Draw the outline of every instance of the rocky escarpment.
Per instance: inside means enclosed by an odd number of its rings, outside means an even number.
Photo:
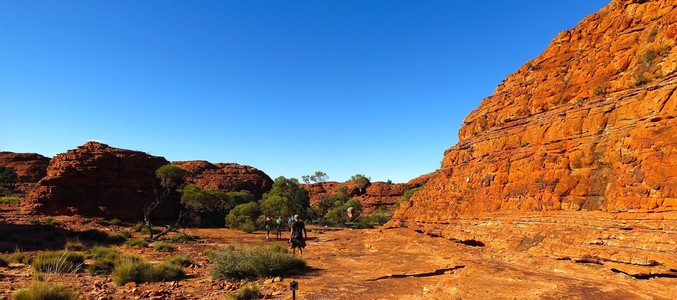
[[[627,1],[614,1],[597,13],[586,18],[573,29],[560,33],[543,53],[510,76],[466,118],[459,134],[459,143],[445,152],[442,167],[423,189],[396,212],[392,225],[401,225],[462,241],[469,241],[558,258],[595,262],[614,270],[638,276],[677,276],[674,263],[677,259],[677,232],[672,224],[677,220],[677,76],[677,47],[677,10],[672,1]]]
[[[202,188],[217,189],[228,192],[246,190],[259,197],[272,188],[273,180],[264,172],[253,167],[234,163],[217,163],[213,164],[206,161],[195,160],[197,161],[178,161],[172,163],[181,167],[192,173],[188,181]]]
[[[140,219],[143,215],[143,207],[152,198],[154,186],[160,186],[155,174],[158,168],[169,163],[166,159],[141,152],[115,148],[96,142],[88,142],[80,147],[55,156],[51,161],[47,170],[47,176],[39,181],[37,189],[26,197],[26,205],[38,212],[53,215],[77,215],[127,219]],[[153,215],[158,218],[168,218],[176,215],[178,202],[174,203],[168,201],[154,210]]]
[[[4,151],[0,153],[0,166],[12,168],[16,174],[20,182],[36,183],[46,175],[46,171],[50,160],[50,158],[34,153],[17,153]]]
[[[310,198],[311,205],[317,204],[323,199],[339,193],[339,187],[345,186],[348,196],[359,200],[363,207],[364,213],[370,213],[382,207],[393,209],[395,204],[401,200],[404,193],[408,190],[424,186],[432,174],[426,174],[413,179],[406,183],[394,183],[378,182],[368,183],[365,188],[357,184],[349,181],[344,183],[331,181],[311,184],[301,184],[301,186],[307,190]]]

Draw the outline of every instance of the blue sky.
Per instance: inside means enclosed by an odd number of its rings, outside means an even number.
[[[36,152],[50,157],[76,147],[89,140],[98,140],[115,147],[139,150],[174,160],[207,160],[213,162],[233,162],[254,166],[272,176],[298,177],[321,169],[333,180],[342,181],[359,172],[379,181],[404,182],[438,168],[444,150],[454,145],[463,119],[509,74],[542,52],[558,32],[572,28],[582,19],[610,2],[594,0],[566,1],[434,1],[357,0],[315,1],[60,1],[0,0],[0,151]]]

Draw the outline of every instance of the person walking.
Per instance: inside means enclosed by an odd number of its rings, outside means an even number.
[[[276,221],[277,232],[276,237],[278,240],[282,238],[282,228],[284,221],[281,217],[282,216],[278,216],[278,218]]]
[[[265,223],[266,235],[266,239],[269,240],[270,233],[271,227],[272,218],[268,216],[265,216]]]
[[[299,249],[300,256],[303,256],[303,249],[306,247],[307,233],[304,222],[300,220],[299,215],[294,215],[294,221],[291,226],[290,237],[290,241],[293,254],[294,256],[297,248]]]

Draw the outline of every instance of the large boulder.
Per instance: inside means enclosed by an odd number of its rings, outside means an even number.
[[[154,199],[155,190],[160,185],[154,172],[160,167],[169,163],[166,159],[141,152],[115,148],[96,142],[88,142],[80,147],[55,156],[51,161],[47,170],[47,176],[40,180],[36,189],[25,200],[26,204],[37,212],[53,215],[77,215],[125,219],[130,220],[143,218],[143,207]],[[178,214],[178,201],[175,199],[166,201],[154,210],[152,216],[156,218],[172,218]]]
[[[674,222],[677,218],[677,49],[677,10],[672,2],[615,0],[597,13],[587,17],[573,29],[560,33],[543,53],[507,77],[465,120],[459,133],[459,142],[444,153],[443,164],[423,189],[397,211],[389,226],[404,226],[461,241],[479,239],[498,247],[576,261],[590,261],[618,271],[637,276],[674,276],[677,271],[677,246],[672,241],[677,240]]]
[[[217,163],[213,164],[206,161],[196,160],[194,161],[177,161],[172,163],[181,167],[192,173],[188,181],[202,188],[217,189],[228,192],[246,190],[259,197],[272,188],[273,180],[264,172],[253,167],[234,163]]]

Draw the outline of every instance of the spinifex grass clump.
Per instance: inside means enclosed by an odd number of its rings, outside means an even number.
[[[185,274],[181,266],[167,262],[157,265],[152,265],[137,258],[125,256],[123,255],[115,265],[112,275],[115,284],[122,285],[128,282],[142,283],[147,282],[166,281],[177,280],[183,277]]]
[[[153,246],[154,250],[158,252],[170,252],[175,251],[175,247],[170,244],[161,242],[157,242],[153,244]]]
[[[120,252],[114,249],[105,247],[94,247],[88,251],[88,256],[94,260],[87,266],[87,271],[92,275],[108,275],[112,273],[114,269],[116,264],[122,256]]]
[[[255,284],[251,284],[243,286],[234,293],[228,296],[226,299],[231,300],[242,300],[261,299],[262,297],[259,286]]]
[[[50,252],[44,252],[38,255],[33,261],[31,265],[36,271],[48,273],[75,273],[84,265],[84,256],[80,253],[64,251],[52,251]]]
[[[149,246],[148,242],[147,242],[142,239],[136,238],[135,238],[127,240],[124,244],[125,246],[134,247],[145,248]]]
[[[18,300],[38,300],[36,299],[44,300],[66,300],[77,299],[77,294],[65,287],[59,284],[48,283],[48,282],[37,281],[27,288],[19,290],[13,294],[13,299]]]
[[[190,258],[190,255],[186,254],[182,254],[184,255],[177,255],[169,257],[165,260],[165,262],[176,265],[184,267],[188,267],[193,264],[193,262]]]
[[[274,247],[238,248],[231,246],[210,253],[209,257],[213,263],[211,268],[212,278],[218,278],[239,279],[250,278],[254,279],[259,277],[282,276],[296,270],[303,269],[306,265],[304,260],[286,253],[286,249]]]

